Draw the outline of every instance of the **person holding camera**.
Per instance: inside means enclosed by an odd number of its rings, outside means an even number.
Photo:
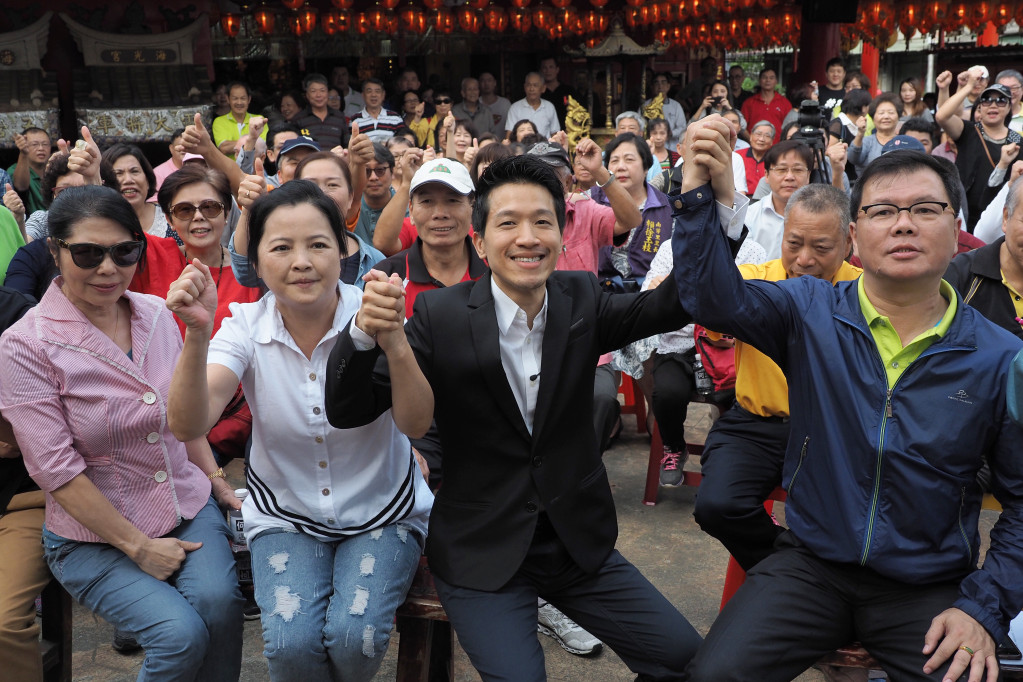
[[[727,112],[732,111],[739,113],[741,127],[746,128],[746,122],[736,107],[732,94],[727,84],[723,81],[718,80],[711,84],[693,120],[698,120],[713,114],[723,115]]]

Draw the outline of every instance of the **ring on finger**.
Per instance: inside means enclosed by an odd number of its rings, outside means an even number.
[[[971,648],[965,645],[960,645],[959,650],[967,652],[970,656],[971,658],[975,655],[975,651]]]

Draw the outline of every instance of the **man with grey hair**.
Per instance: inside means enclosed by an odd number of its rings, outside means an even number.
[[[762,506],[768,495],[780,484],[789,430],[788,386],[782,370],[753,346],[735,340],[736,404],[716,421],[707,437],[701,462],[703,477],[694,510],[694,517],[703,530],[721,541],[745,571],[774,551],[774,541],[784,528],[776,525]],[[811,184],[794,191],[785,207],[781,257],[759,265],[749,264],[738,267],[744,278],[775,282],[810,275],[834,283],[857,278],[862,270],[844,261],[851,251],[849,199],[844,192],[830,185]],[[721,335],[708,332],[712,340],[722,340]]]
[[[616,136],[625,133],[633,133],[643,139],[645,133],[646,123],[643,117],[638,112],[632,111],[624,111],[616,117]]]
[[[488,106],[480,100],[480,83],[476,78],[468,77],[462,79],[460,91],[462,101],[452,107],[451,112],[456,119],[469,120],[479,134],[490,133],[499,136],[503,129],[496,127],[493,113]]]
[[[976,309],[988,319],[1023,339],[1023,325],[1019,322],[1023,314],[1023,304],[1020,300],[1023,289],[1023,198],[1023,176],[1018,176],[1008,185],[1002,216],[1002,230],[1005,234],[993,242],[975,250],[959,254],[951,262],[943,277],[963,296],[964,301]]]
[[[1010,129],[1023,133],[1023,101],[1023,75],[1018,70],[1012,69],[1006,69],[997,74],[995,83],[1006,86],[1011,91],[1011,109],[1012,117],[1009,124]]]
[[[536,72],[531,72],[526,75],[524,85],[525,97],[513,103],[508,110],[505,127],[506,138],[510,139],[516,123],[521,120],[527,119],[533,122],[537,129],[539,135],[545,139],[549,138],[561,129],[561,124],[558,119],[556,111],[552,103],[542,98],[544,83],[542,76]]]

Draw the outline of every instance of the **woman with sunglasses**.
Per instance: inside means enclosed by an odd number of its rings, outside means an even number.
[[[396,608],[403,602],[420,557],[433,498],[414,459],[409,441],[398,429],[390,412],[365,426],[341,430],[331,427],[323,409],[327,358],[339,334],[359,309],[363,291],[339,281],[346,252],[346,230],[338,206],[309,180],[296,179],[257,199],[249,210],[248,254],[269,292],[260,302],[239,305],[210,342],[210,332],[217,302],[212,273],[198,261],[188,265],[168,295],[167,306],[187,323],[184,349],[173,376],[168,417],[173,433],[186,440],[206,432],[241,380],[255,419],[247,478],[250,494],[242,508],[271,680],[370,680],[379,668],[387,648]]]
[[[38,305],[0,337],[0,410],[12,426],[29,474],[47,495],[43,547],[50,570],[74,599],[119,628],[133,632],[147,652],[138,679],[238,680],[242,639],[242,604],[226,521],[211,493],[224,505],[240,506],[217,466],[203,434],[183,444],[166,426],[171,373],[181,351],[181,339],[162,299],[126,290],[137,269],[146,267],[146,236],[131,205],[114,189],[87,185],[66,190],[52,203],[49,215],[49,250],[60,271]]]
[[[1008,124],[1011,119],[1011,92],[1006,86],[997,84],[987,86],[980,95],[970,112],[970,121],[963,119],[958,114],[967,97],[981,79],[981,73],[974,68],[959,75],[959,89],[940,106],[935,116],[936,121],[958,148],[956,163],[967,197],[967,229],[971,234],[985,206],[1007,180],[1006,171],[1019,156],[1019,147],[1023,139],[1018,132],[1009,129]],[[953,78],[949,71],[945,71],[935,80],[940,90],[947,90]]]
[[[166,279],[150,284],[150,288],[144,291],[165,297],[169,286],[179,275],[185,264],[197,258],[211,269],[217,286],[220,304],[214,323],[214,332],[219,328],[223,318],[230,315],[229,304],[233,302],[249,302],[258,300],[260,291],[240,284],[233,271],[231,258],[222,241],[232,203],[231,189],[227,179],[222,173],[197,164],[186,164],[182,169],[171,174],[164,182],[158,194],[159,204],[164,213],[170,217],[171,225],[182,241],[180,248],[181,258],[166,266]],[[178,321],[183,336],[185,325]]]

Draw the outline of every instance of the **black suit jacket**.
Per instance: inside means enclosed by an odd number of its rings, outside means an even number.
[[[603,293],[592,273],[556,271],[547,282],[548,308],[543,344],[541,375],[532,435],[528,431],[509,386],[501,360],[498,327],[489,273],[479,280],[419,295],[405,331],[433,392],[444,461],[444,480],[432,510],[427,549],[432,571],[451,584],[489,592],[503,586],[518,570],[532,541],[539,511],[544,511],[575,562],[587,573],[596,570],[614,547],[617,536],[616,512],[592,424],[594,369],[601,354],[656,333],[678,329],[689,321],[679,302],[670,275],[658,289],[636,294]],[[346,327],[331,353],[327,372],[326,407],[329,421],[340,429],[369,423],[392,405],[385,357],[378,349],[357,352]]]

